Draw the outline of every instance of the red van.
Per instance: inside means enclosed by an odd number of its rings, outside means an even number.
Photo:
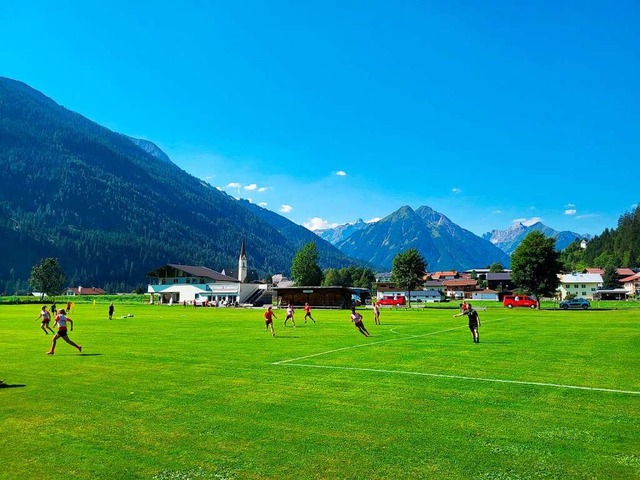
[[[505,295],[503,299],[503,306],[510,308],[517,307],[521,307],[538,308],[538,301],[526,295]]]
[[[405,296],[400,295],[396,296],[384,296],[380,299],[376,300],[378,305],[403,306],[406,305],[406,300]]]

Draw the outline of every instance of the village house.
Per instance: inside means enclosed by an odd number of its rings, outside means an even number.
[[[561,299],[565,299],[569,296],[582,298],[592,300],[597,290],[602,287],[603,283],[602,276],[599,274],[587,273],[578,273],[574,272],[569,274],[563,274],[559,275],[560,282],[559,291]]]
[[[62,293],[67,296],[92,295],[104,295],[108,292],[100,288],[94,287],[85,287],[80,286],[76,287],[69,287]]]

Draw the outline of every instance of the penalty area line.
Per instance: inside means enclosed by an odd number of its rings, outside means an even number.
[[[418,335],[407,335],[380,341],[349,346],[299,357],[290,359],[273,362],[272,365],[279,365],[325,355],[338,352],[352,349],[372,346],[386,343],[406,340],[414,338],[420,338],[461,329],[469,327],[464,325]],[[493,321],[503,320],[508,317],[494,319]]]
[[[441,374],[394,370],[354,367],[322,365],[315,365],[296,363],[290,363],[278,362],[278,364],[289,366],[324,369],[342,370],[364,372],[401,375],[408,375],[458,380],[510,384],[524,385],[578,390],[635,395],[640,395],[640,391],[635,391],[581,386],[551,383],[502,379],[497,379],[478,377],[473,377],[457,375]]]

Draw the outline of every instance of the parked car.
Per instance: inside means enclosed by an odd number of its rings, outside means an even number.
[[[403,306],[406,305],[406,300],[405,296],[400,295],[396,296],[384,296],[380,299],[376,300],[378,305]]]
[[[570,300],[562,301],[559,305],[561,309],[587,309],[591,307],[590,303],[587,299],[579,298],[575,298]]]
[[[503,299],[503,306],[510,308],[517,307],[521,307],[538,308],[538,301],[531,297],[526,295],[505,295]]]

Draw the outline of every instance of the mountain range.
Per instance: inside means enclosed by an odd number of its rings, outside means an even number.
[[[569,231],[557,231],[539,222],[530,225],[526,225],[522,223],[516,223],[504,230],[494,230],[483,235],[482,238],[488,240],[506,253],[511,255],[523,239],[532,231],[539,231],[548,237],[556,239],[556,249],[559,251],[563,250],[570,244],[576,240],[584,239],[588,240],[593,237],[588,234],[580,234]]]
[[[0,177],[0,250],[5,253],[0,258],[0,293],[24,288],[32,267],[43,257],[57,257],[71,285],[106,286],[109,291],[147,284],[146,273],[165,263],[202,265],[218,270],[237,266],[241,240],[245,240],[249,265],[263,274],[288,273],[296,250],[311,238],[317,243],[321,268],[339,268],[356,263],[330,244],[283,217],[263,211],[245,202],[240,202],[180,169],[152,142],[131,138],[103,127],[80,115],[66,109],[24,83],[0,77],[0,164],[3,173]],[[7,287],[9,277],[13,283],[12,289]]]
[[[334,243],[338,248],[348,256],[363,260],[383,270],[391,270],[393,259],[397,254],[410,248],[416,248],[423,256],[427,262],[429,271],[446,270],[452,269],[461,270],[485,267],[497,261],[507,268],[510,261],[509,256],[490,242],[455,224],[444,215],[426,206],[421,206],[414,211],[410,206],[404,206],[376,223],[361,225],[347,237]]]

